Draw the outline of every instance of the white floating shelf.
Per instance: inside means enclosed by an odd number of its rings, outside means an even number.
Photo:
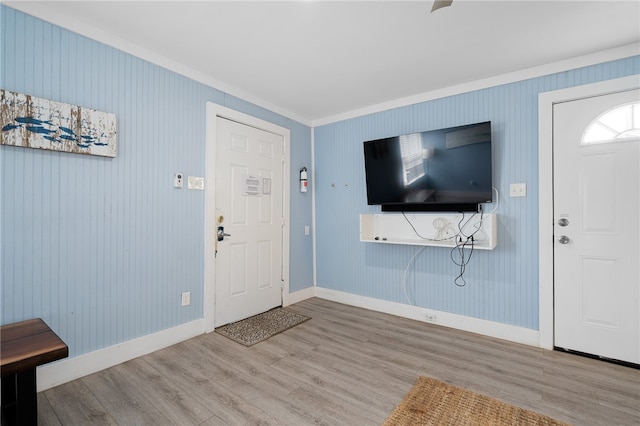
[[[459,213],[406,213],[406,220],[401,213],[382,213],[380,214],[360,214],[360,241],[367,242],[389,244],[420,245],[443,247],[455,247],[460,239],[467,242],[467,237],[473,235],[473,249],[493,250],[497,243],[497,214],[484,214],[481,219],[480,214],[467,213],[463,215]],[[470,241],[464,248],[471,248]]]

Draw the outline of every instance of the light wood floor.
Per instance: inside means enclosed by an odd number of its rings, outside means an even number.
[[[379,425],[408,392],[419,375],[425,375],[468,388],[576,425],[640,425],[640,370],[559,352],[547,351],[347,306],[316,298],[289,307],[313,319],[248,349],[216,333],[200,336],[171,347],[43,392],[38,395],[39,423],[49,425],[119,424],[184,425]]]

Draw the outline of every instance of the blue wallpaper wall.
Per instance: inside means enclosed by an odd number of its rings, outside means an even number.
[[[494,251],[475,251],[466,271],[466,287],[458,287],[453,282],[459,271],[452,262],[449,249],[432,247],[424,248],[409,271],[407,290],[414,304],[423,307],[538,330],[538,93],[640,73],[640,56],[444,98],[329,124],[314,129],[315,147],[317,260],[317,286],[394,302],[407,303],[402,289],[403,275],[408,263],[419,247],[413,246],[379,245],[359,242],[359,214],[380,212],[379,207],[367,206],[362,141],[485,121],[492,121],[493,151],[493,183],[500,195],[498,214],[498,245]],[[527,196],[523,198],[508,198],[509,183],[527,183]],[[492,211],[496,204],[486,204],[485,211]]]
[[[194,176],[205,176],[205,109],[209,100],[291,129],[291,232],[290,291],[295,291],[313,285],[312,238],[304,235],[304,226],[311,224],[311,196],[298,193],[297,169],[311,164],[311,128],[107,46],[0,5],[0,88],[114,113],[118,121],[118,157],[112,159],[4,146],[0,146],[1,323],[7,323],[41,316],[69,345],[71,357],[201,318],[203,293],[205,192],[172,188],[175,171]],[[191,291],[191,306],[180,308],[180,292]]]
[[[204,250],[204,192],[173,189],[172,174],[205,176],[205,103],[211,101],[291,129],[291,230],[290,291],[311,287],[313,278],[311,236],[304,236],[304,226],[311,223],[311,194],[298,192],[297,169],[311,164],[310,128],[301,124],[117,50],[0,5],[0,88],[115,113],[118,118],[119,157],[113,159],[0,146],[0,322],[5,323],[41,316],[62,336],[75,356],[197,319],[202,317]],[[490,120],[494,135],[494,184],[500,192],[497,250],[475,252],[466,274],[468,285],[460,289],[452,283],[457,271],[446,248],[428,248],[421,252],[409,274],[409,294],[419,306],[535,329],[538,325],[537,164],[537,93],[640,73],[640,56],[609,63],[458,95],[321,126],[315,129],[316,182],[317,280],[318,286],[390,301],[405,303],[401,284],[404,269],[418,247],[360,244],[358,214],[380,211],[366,204],[362,150],[362,141],[401,134]],[[528,197],[508,199],[508,185],[513,182],[526,182]],[[192,305],[182,309],[179,304],[181,291],[191,291]]]

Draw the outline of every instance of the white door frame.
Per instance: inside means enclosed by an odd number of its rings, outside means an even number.
[[[289,282],[290,202],[290,130],[274,124],[220,105],[208,102],[206,106],[206,128],[205,201],[204,246],[205,257],[204,262],[204,276],[203,309],[205,334],[214,330],[214,313],[216,284],[215,279],[215,240],[216,236],[215,203],[216,172],[217,122],[218,117],[224,118],[282,136],[284,141],[283,196],[284,210],[282,271],[283,277],[283,299],[289,292]]]
[[[634,89],[640,87],[640,74],[632,76],[548,92],[540,93],[538,97],[539,107],[539,250],[539,346],[548,349],[554,349],[554,301],[553,297],[554,273],[553,264],[554,260],[553,253],[554,244],[553,237],[554,220],[553,213],[553,104]]]

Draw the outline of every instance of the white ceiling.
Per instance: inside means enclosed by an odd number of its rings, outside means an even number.
[[[240,97],[307,123],[313,123],[375,105],[513,72],[624,46],[637,55],[640,38],[640,1],[490,1],[454,0],[452,6],[431,13],[432,0],[419,1],[288,1],[284,2],[262,1],[140,1],[3,2],[9,6],[129,52]]]

